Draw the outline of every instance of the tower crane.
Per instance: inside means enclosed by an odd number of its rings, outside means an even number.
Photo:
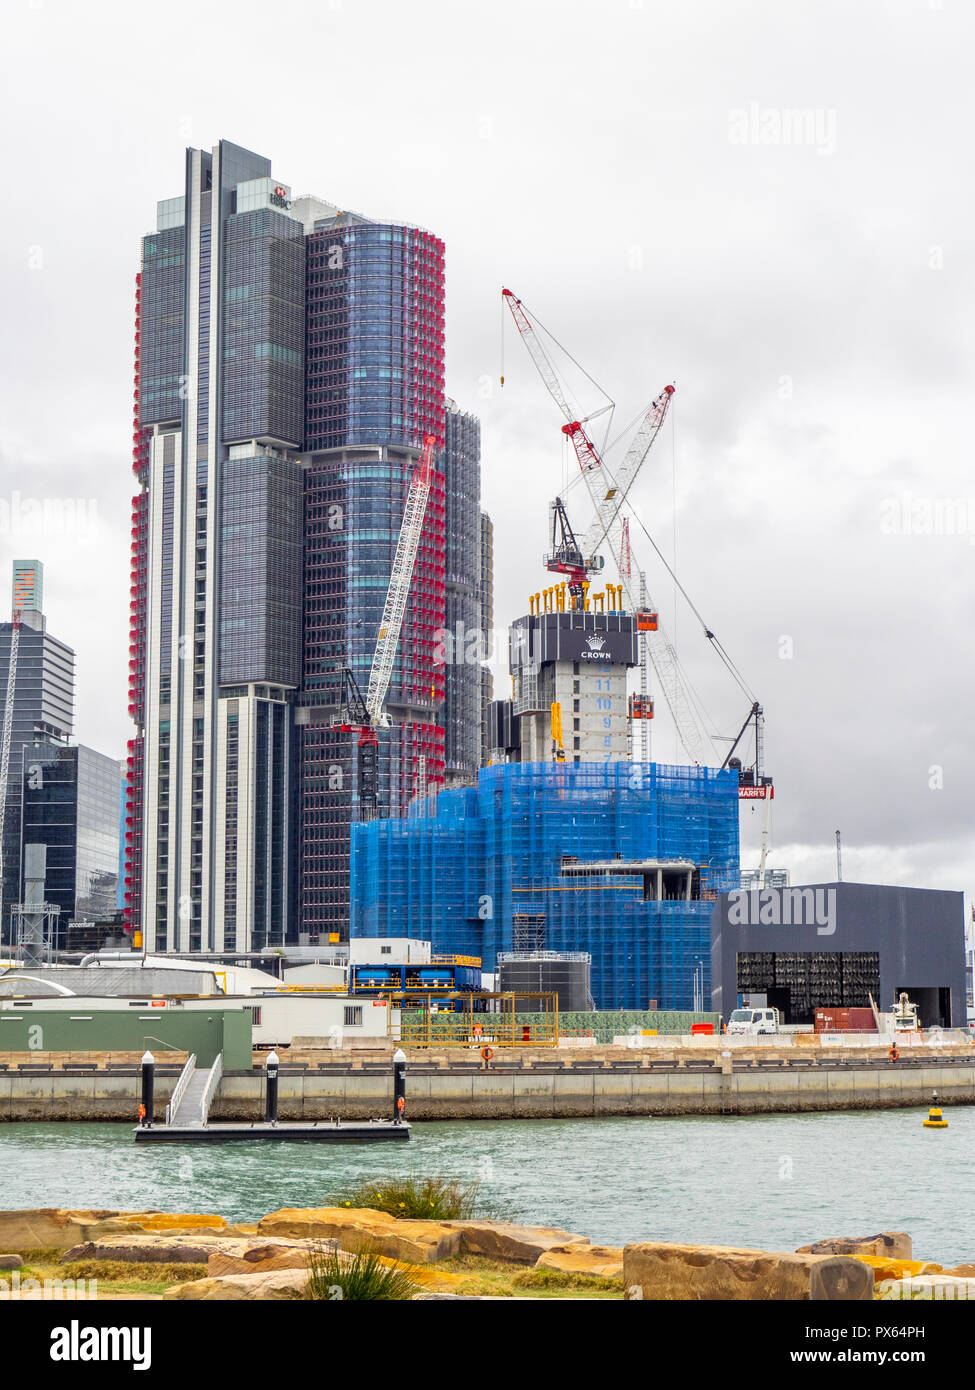
[[[3,857],[10,760],[21,621],[20,611],[15,609],[12,615],[12,626],[9,653],[8,673],[2,729],[0,733],[0,941],[3,934],[3,880],[4,866]]]
[[[378,802],[378,729],[390,727],[391,721],[383,707],[390,683],[417,556],[432,481],[435,436],[427,435],[424,439],[422,455],[410,481],[366,692],[364,699],[350,667],[343,668],[342,699],[343,712],[334,725],[340,731],[358,733],[358,778],[360,805],[367,820],[375,815]]]
[[[669,384],[650,404],[614,478],[610,476],[582,421],[575,418],[557,373],[521,300],[508,288],[501,292],[538,372],[565,419],[562,429],[573,445],[596,515],[580,542],[573,533],[562,499],[557,498],[552,509],[552,555],[546,558],[546,568],[569,574],[575,607],[582,604],[587,576],[601,569],[604,561],[597,551],[604,543],[614,557],[618,557],[624,601],[637,618],[637,627],[642,636],[640,710],[645,719],[652,711],[644,662],[648,652],[683,746],[693,763],[711,762],[715,755],[714,745],[691,694],[674,648],[664,632],[647,592],[645,575],[639,571],[639,584],[635,593],[628,523],[622,512],[635,479],[666,418],[675,389]],[[740,797],[772,800],[772,780],[762,773],[764,715],[712,631],[705,626],[703,631],[753,706],[722,767],[738,768]],[[749,769],[742,769],[741,760],[731,757],[750,724],[755,728],[755,762]],[[643,727],[643,747],[647,747],[647,727]]]
[[[581,422],[575,418],[557,373],[521,300],[509,288],[501,291],[536,369],[567,422],[561,428],[573,445],[596,515],[582,542],[576,542],[561,499],[554,501],[552,517],[553,554],[546,558],[546,568],[569,574],[569,589],[579,605],[587,576],[602,567],[602,558],[596,559],[595,550],[605,540],[618,555],[622,529],[622,508],[647,455],[664,422],[675,388],[670,384],[652,401],[626,454],[617,480],[610,480],[599,453]],[[673,646],[660,627],[652,606],[640,609],[648,615],[645,641],[683,746],[693,762],[704,763],[714,756],[714,749],[691,698]],[[625,598],[631,612],[637,610],[640,598],[632,592],[631,581],[621,574]]]

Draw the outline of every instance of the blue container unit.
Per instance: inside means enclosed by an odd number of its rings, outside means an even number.
[[[354,826],[352,846],[351,936],[429,938],[436,953],[482,956],[485,971],[495,970],[497,952],[533,946],[556,951],[586,951],[592,955],[592,990],[597,1009],[646,1008],[653,999],[662,1010],[693,1007],[695,970],[703,965],[705,1000],[710,988],[710,916],[717,893],[737,887],[739,871],[738,784],[736,774],[709,768],[632,763],[528,764],[500,765],[481,770],[475,787],[450,790],[413,807],[407,820],[378,820]],[[644,866],[655,861],[691,863],[695,868],[691,899],[653,896]],[[580,865],[609,865],[614,865],[579,875]]]
[[[350,989],[352,993],[376,995],[402,991],[405,995],[416,994],[418,998],[433,994],[441,1011],[453,1011],[453,1002],[443,996],[457,992],[475,992],[481,990],[481,970],[475,967],[450,963],[435,963],[426,965],[409,964],[397,965],[353,964],[350,973]]]

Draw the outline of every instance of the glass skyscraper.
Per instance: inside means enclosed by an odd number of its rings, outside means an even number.
[[[481,576],[477,441],[467,440],[463,504],[475,521],[451,512],[454,465],[444,399],[444,246],[431,232],[349,214],[318,198],[293,196],[263,157],[223,141],[211,151],[188,150],[184,194],[158,204],[157,230],[144,238],[137,290],[133,464],[139,488],[133,507],[129,706],[138,731],[129,746],[126,899],[129,924],[156,950],[241,950],[344,938],[348,928],[350,827],[359,814],[355,736],[337,731],[344,667],[366,686],[410,479],[427,433],[438,441],[435,474],[386,707],[393,725],[379,736],[379,814],[401,816],[416,797],[442,785],[450,759],[474,774],[469,751],[454,753],[461,723],[444,719],[453,673],[439,654],[447,613],[448,511],[474,540],[463,573]]]
[[[119,762],[84,746],[60,746],[40,741],[23,747],[23,801],[20,854],[28,843],[46,845],[45,899],[60,908],[53,945],[60,950],[68,945],[68,924],[73,921],[97,921],[116,911],[119,861]]]
[[[2,922],[0,926],[0,943],[10,941],[10,907],[20,900],[20,838],[23,791],[22,776],[23,750],[37,739],[56,742],[66,741],[72,733],[74,712],[74,651],[47,631],[42,610],[43,567],[38,560],[15,560],[13,568],[13,610],[20,622],[16,671],[13,691],[11,737],[8,765],[2,849]],[[12,621],[0,623],[0,726],[6,716],[6,702],[14,626]]]

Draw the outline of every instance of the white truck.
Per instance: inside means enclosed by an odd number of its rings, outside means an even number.
[[[780,1031],[781,1023],[778,1009],[766,1007],[758,1008],[745,1007],[734,1010],[730,1016],[727,1027],[727,1035],[746,1035],[775,1034]]]

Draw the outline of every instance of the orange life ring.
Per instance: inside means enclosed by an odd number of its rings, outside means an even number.
[[[490,1046],[486,1046],[481,1049],[481,1056],[484,1061],[488,1062],[494,1057],[494,1051]]]
[[[405,1098],[401,1096],[397,1098],[396,1106],[397,1104],[397,1109],[401,1114],[405,1109]]]
[[[888,1054],[889,1058],[892,1062],[896,1062],[899,1058],[900,1054],[896,1044],[892,1044]]]
[[[138,1115],[140,1120],[145,1118],[146,1114],[146,1107],[140,1103],[138,1110]]]

